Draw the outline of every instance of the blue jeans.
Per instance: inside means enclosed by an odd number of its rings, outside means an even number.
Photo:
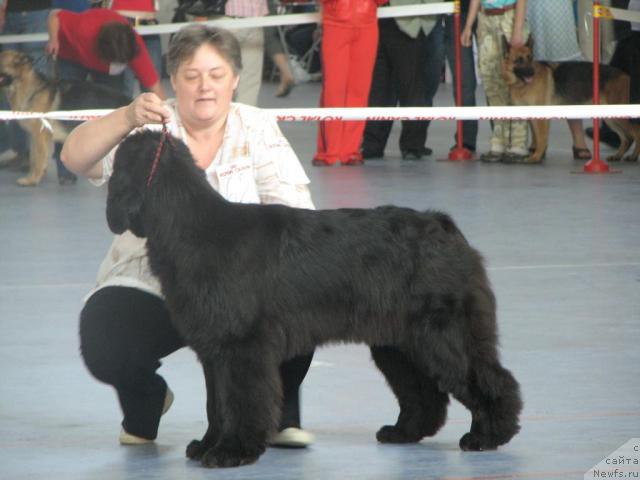
[[[92,79],[95,83],[101,84],[119,91],[123,91],[123,74],[117,75],[109,75],[105,73],[95,71],[87,68],[80,64],[70,61],[64,59],[58,58],[56,66],[57,70],[57,78],[60,80],[86,81],[90,75]],[[56,144],[54,148],[54,159],[56,163],[59,178],[73,175],[66,168],[60,159],[60,153],[62,148],[62,144]]]
[[[9,35],[18,34],[41,33],[47,31],[47,21],[50,10],[40,10],[20,12],[8,12],[6,15],[5,25],[2,33]],[[48,66],[47,58],[45,56],[45,49],[46,43],[42,42],[29,42],[25,43],[12,43],[4,44],[3,49],[23,52],[31,56],[35,61],[34,66],[40,73],[47,74]],[[26,133],[21,128],[16,121],[9,122],[9,142],[3,142],[0,146],[0,152],[10,147],[21,156],[28,157],[28,138]],[[0,110],[10,110],[9,104],[3,97],[0,101]]]
[[[475,92],[477,87],[477,82],[475,74],[475,64],[472,47],[461,47],[461,94],[462,106],[476,106]],[[445,33],[446,55],[453,76],[454,86],[453,92],[455,101],[455,44],[454,19],[452,15],[447,15],[445,18]],[[474,120],[463,121],[463,145],[468,149],[475,151],[476,147],[478,127],[478,121]],[[466,13],[461,14],[461,27],[466,23]],[[457,142],[457,132],[455,138]]]
[[[142,37],[157,73],[161,80],[163,71],[162,66],[163,63],[162,58],[161,42],[160,35],[146,35]],[[135,87],[137,80],[134,72],[129,68],[127,68],[124,73],[124,88],[123,93],[131,97],[133,97]],[[140,85],[140,91],[148,91]]]

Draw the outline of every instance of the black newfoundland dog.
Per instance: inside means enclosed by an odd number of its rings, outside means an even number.
[[[118,235],[128,229],[146,239],[151,268],[160,280],[175,325],[203,364],[207,390],[208,429],[201,440],[194,440],[187,448],[187,456],[209,467],[229,467],[252,463],[264,452],[268,436],[277,427],[282,399],[279,365],[288,358],[309,352],[318,345],[334,342],[357,342],[369,345],[374,360],[398,399],[400,411],[396,424],[381,427],[376,438],[382,443],[410,443],[435,434],[445,423],[449,393],[472,412],[471,428],[458,442],[463,450],[487,450],[505,444],[519,431],[518,416],[522,407],[517,380],[499,363],[495,300],[479,253],[471,247],[451,219],[443,213],[392,207],[314,211],[277,205],[233,204],[214,191],[182,142],[171,137],[162,147],[163,133],[147,131],[130,136],[118,148],[108,190],[107,217],[110,229]]]

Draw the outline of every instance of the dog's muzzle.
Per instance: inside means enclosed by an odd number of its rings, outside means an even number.
[[[533,79],[535,72],[533,68],[531,67],[526,67],[524,68],[514,68],[513,72],[516,76],[518,78],[525,83],[531,83]]]

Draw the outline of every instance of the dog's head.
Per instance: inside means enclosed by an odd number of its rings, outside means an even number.
[[[163,132],[144,130],[129,136],[121,143],[116,152],[113,167],[113,172],[108,185],[106,216],[109,227],[112,232],[119,234],[129,230],[135,235],[142,238],[146,236],[145,220],[146,203],[153,193],[158,193],[159,185],[182,175],[180,165],[187,165],[197,169],[186,145],[181,141],[173,137],[164,139],[162,149],[158,153],[158,148],[163,136]]]
[[[8,50],[0,53],[0,87],[9,87],[15,80],[23,78],[27,73],[33,70],[33,59],[25,53],[9,50]]]
[[[504,55],[503,66],[503,77],[508,86],[520,82],[527,84],[532,83],[535,72],[533,53],[533,37],[530,35],[526,44],[518,47],[511,46],[504,36],[502,38],[502,46]]]

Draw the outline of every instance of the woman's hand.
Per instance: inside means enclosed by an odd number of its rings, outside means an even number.
[[[57,57],[59,49],[59,43],[57,39],[57,38],[53,39],[50,39],[47,44],[45,48],[46,53],[51,56],[53,57]]]
[[[132,130],[147,124],[160,124],[168,121],[170,117],[170,113],[160,98],[155,93],[148,92],[141,94],[132,101],[126,108],[126,117]]]
[[[520,47],[524,45],[525,43],[522,32],[516,29],[515,28],[513,32],[512,33],[510,44],[513,47]]]
[[[471,46],[472,30],[470,27],[465,27],[461,35],[461,45],[464,47],[469,47]]]

